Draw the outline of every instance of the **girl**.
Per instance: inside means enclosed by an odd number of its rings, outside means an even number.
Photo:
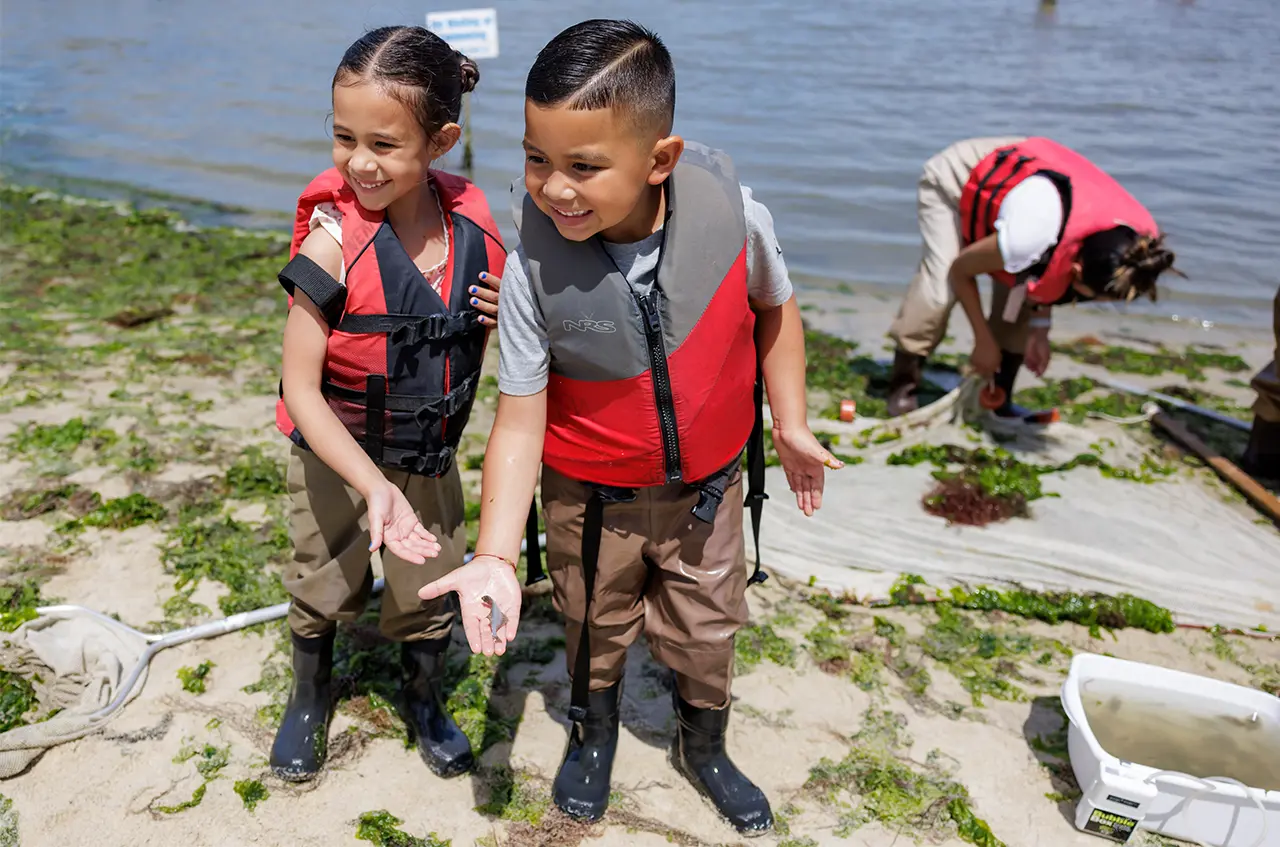
[[[1050,314],[1052,305],[1091,300],[1131,300],[1144,294],[1155,300],[1157,277],[1175,261],[1149,212],[1112,178],[1079,154],[1047,138],[979,138],[957,142],[927,161],[918,185],[918,216],[924,248],[919,268],[889,333],[897,345],[889,389],[889,415],[913,411],[924,362],[944,337],[950,312],[958,298],[971,322],[976,340],[971,362],[976,373],[991,377],[1010,399],[1015,375],[1023,362],[1038,376],[1048,367]],[[989,320],[982,317],[975,276],[988,273],[995,282]],[[1014,414],[1008,398],[997,414]]]
[[[441,687],[454,612],[446,602],[418,600],[417,587],[462,565],[465,548],[464,503],[454,453],[472,406],[488,334],[496,319],[497,279],[506,256],[482,192],[466,180],[430,168],[458,142],[460,99],[479,80],[476,65],[420,27],[388,27],[371,31],[348,48],[332,80],[334,167],[314,179],[299,199],[290,261],[278,276],[291,301],[284,333],[282,386],[276,425],[294,442],[288,470],[294,560],[283,575],[291,604],[294,684],[269,760],[276,774],[293,782],[312,778],[323,764],[330,711],[330,678],[336,621],[352,621],[361,613],[372,584],[370,552],[380,548],[386,580],[379,627],[386,637],[402,644],[405,719],[427,765],[442,777],[463,773],[473,764],[469,742],[444,709]]]

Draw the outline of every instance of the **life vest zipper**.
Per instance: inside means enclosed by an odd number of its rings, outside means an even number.
[[[663,337],[661,317],[657,302],[658,294],[656,288],[645,296],[634,295],[642,314],[650,364],[650,369],[658,415],[664,455],[665,477],[667,483],[682,482],[681,460],[678,433]]]

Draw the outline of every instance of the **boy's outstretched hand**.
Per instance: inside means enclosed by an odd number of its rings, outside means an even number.
[[[437,538],[424,527],[400,489],[392,483],[385,481],[366,495],[370,536],[370,551],[376,550],[385,544],[388,550],[403,560],[416,564],[423,564],[427,558],[437,557],[441,550]]]
[[[821,509],[826,469],[841,469],[845,464],[836,458],[820,444],[806,425],[798,429],[772,431],[773,443],[787,477],[790,489],[795,493],[797,505],[807,516],[812,516],[816,510]]]
[[[469,646],[473,652],[487,655],[502,655],[505,651],[507,643],[513,640],[517,630],[522,600],[521,589],[514,569],[502,559],[481,554],[474,557],[471,562],[419,590],[418,595],[422,600],[432,600],[454,590],[458,593],[460,612]]]

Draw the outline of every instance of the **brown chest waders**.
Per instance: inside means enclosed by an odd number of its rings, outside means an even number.
[[[590,677],[589,614],[598,564],[603,526],[603,511],[606,503],[633,502],[636,496],[634,489],[588,484],[592,492],[586,504],[581,550],[585,595],[582,626],[571,682],[570,720],[579,723],[586,719]],[[767,580],[768,574],[762,570],[759,541],[763,503],[769,497],[765,491],[765,462],[763,430],[763,380],[758,371],[754,388],[755,420],[746,448],[748,489],[744,498],[744,506],[750,509],[755,555],[754,571],[747,585],[760,584]],[[701,497],[691,513],[703,523],[713,523],[729,480],[741,459],[741,454],[711,477],[690,485],[699,491]],[[536,497],[526,523],[527,568],[526,586],[545,580],[538,537],[538,514]]]

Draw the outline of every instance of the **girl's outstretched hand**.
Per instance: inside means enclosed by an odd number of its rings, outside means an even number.
[[[480,284],[469,287],[470,304],[481,313],[480,322],[488,327],[496,326],[498,311],[499,290],[502,282],[501,278],[486,272],[481,272],[478,277]]]
[[[370,551],[376,550],[385,545],[390,552],[402,559],[415,564],[423,564],[427,558],[437,557],[441,550],[437,538],[424,527],[400,489],[388,481],[384,481],[366,495],[370,536]]]
[[[514,568],[507,562],[495,556],[478,554],[469,563],[419,590],[418,595],[422,600],[432,600],[453,591],[458,593],[460,612],[469,646],[474,653],[482,653],[487,656],[504,654],[508,643],[514,639],[518,626],[522,600],[521,590]]]

